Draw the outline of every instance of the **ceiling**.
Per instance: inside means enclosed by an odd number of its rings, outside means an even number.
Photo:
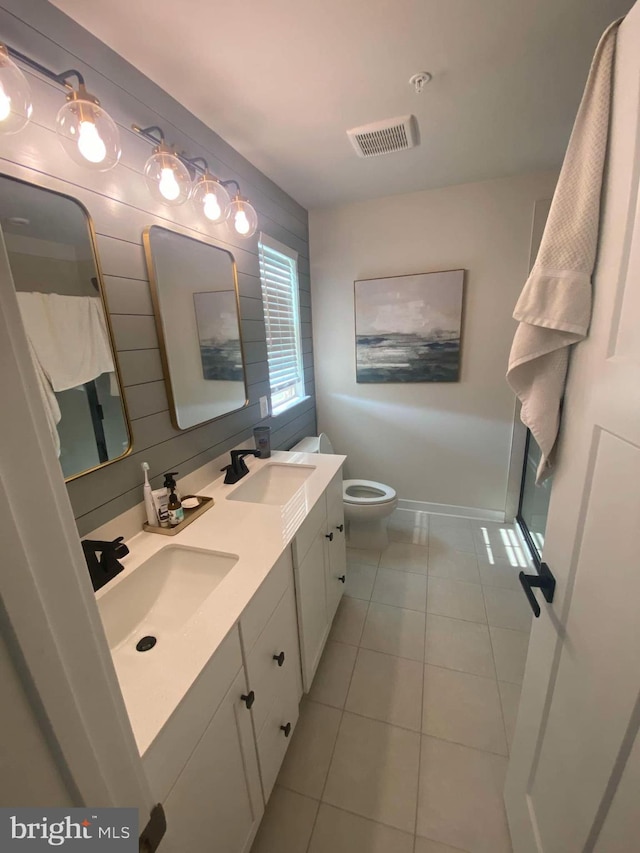
[[[304,206],[312,208],[555,167],[560,165],[595,46],[607,23],[629,10],[634,0],[271,0],[244,0],[237,2],[202,0],[53,0],[54,4],[84,26],[177,99]],[[410,113],[418,118],[421,142],[417,149],[366,159],[357,158],[345,133],[348,128]],[[407,82],[411,75],[426,69],[434,79],[419,96]]]

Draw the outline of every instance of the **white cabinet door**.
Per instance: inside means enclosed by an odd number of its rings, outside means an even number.
[[[218,853],[243,853],[249,849],[263,812],[263,806],[250,713],[240,697],[246,690],[245,675],[240,671],[164,803],[167,820],[167,833],[160,849],[166,853],[214,850]]]
[[[341,493],[333,499],[328,507],[327,518],[328,543],[326,551],[326,580],[327,612],[328,620],[332,622],[344,590],[347,569],[345,536],[344,529],[344,504]]]
[[[330,625],[327,612],[325,554],[326,537],[324,524],[317,533],[303,560],[295,569],[296,590],[302,664],[303,685],[305,692],[309,691],[324,645]]]

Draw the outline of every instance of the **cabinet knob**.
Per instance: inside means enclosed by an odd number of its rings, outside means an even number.
[[[329,532],[331,533],[325,534],[325,539],[326,537],[329,541],[333,541],[334,536],[333,532]]]
[[[291,723],[289,722],[288,721],[286,725],[281,725],[280,728],[284,733],[284,735],[287,739],[289,737],[291,730]]]
[[[339,524],[341,525],[337,525],[336,528],[338,531],[342,533],[344,530],[344,524]]]
[[[244,701],[247,709],[251,709],[254,703],[255,699],[255,694],[252,689],[248,694],[244,694],[240,697],[242,701]]]
[[[282,650],[279,654],[275,654],[272,656],[274,661],[277,661],[279,667],[282,667],[285,661],[285,654]]]
[[[337,577],[337,579],[344,584],[346,581],[346,575],[342,575]]]

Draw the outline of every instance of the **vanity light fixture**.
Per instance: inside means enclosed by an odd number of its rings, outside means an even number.
[[[25,127],[29,120],[32,112],[31,93],[27,79],[10,57],[8,48],[4,45],[0,45],[0,132],[7,134],[17,133]]]
[[[172,206],[178,206],[186,202],[190,198],[192,187],[192,175],[180,156],[166,144],[162,129],[156,126],[144,128],[133,125],[134,130],[148,140],[156,143],[153,152],[145,164],[144,173],[150,193],[155,200],[161,203]]]
[[[229,213],[230,197],[222,182],[209,171],[207,161],[200,156],[187,161],[196,169],[201,172],[194,185],[192,195],[192,199],[198,211],[204,215],[206,219],[213,224],[217,224],[226,220]]]
[[[31,114],[31,98],[28,84],[25,77],[12,60],[15,59],[47,78],[68,89],[67,102],[58,113],[56,123],[58,137],[66,153],[78,164],[100,171],[106,171],[114,167],[120,159],[121,152],[118,128],[114,121],[100,105],[98,99],[87,91],[83,75],[74,68],[60,73],[56,73],[17,50],[6,45],[0,46],[0,129],[10,133],[16,132],[25,126]],[[74,89],[69,80],[72,76],[77,79],[78,88]]]
[[[237,190],[229,205],[228,223],[231,230],[234,234],[244,238],[248,238],[254,235],[257,229],[258,223],[258,219],[257,214],[254,208],[245,197],[240,194],[240,187],[236,181],[231,180],[222,182],[225,186],[234,184]]]

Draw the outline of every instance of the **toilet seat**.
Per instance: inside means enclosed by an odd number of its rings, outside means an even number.
[[[359,479],[348,479],[343,481],[343,499],[346,504],[350,504],[355,506],[378,505],[390,502],[396,500],[396,491],[391,487],[381,483],[374,481]]]

